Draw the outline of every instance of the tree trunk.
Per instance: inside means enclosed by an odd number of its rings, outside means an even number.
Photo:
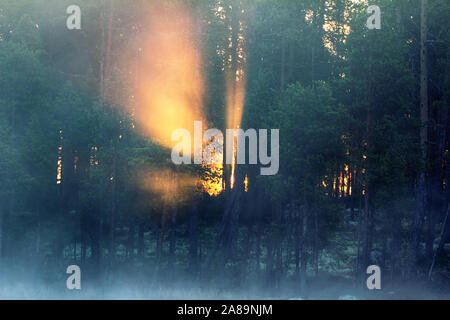
[[[139,258],[143,260],[145,257],[145,240],[144,236],[145,230],[143,221],[140,220],[138,226],[138,254]]]
[[[261,239],[263,231],[262,229],[263,229],[261,222],[261,221],[258,220],[257,225],[257,229],[255,254],[256,255],[255,259],[256,263],[256,268],[257,278],[260,279],[261,271],[261,265],[260,261],[261,257]]]
[[[307,253],[306,246],[307,224],[308,222],[306,208],[303,208],[302,211],[301,235],[300,252],[301,261],[300,278],[300,288],[301,296],[305,298],[306,298],[308,294],[307,289]]]
[[[177,208],[177,204],[173,204],[172,212],[171,217],[170,223],[169,240],[169,251],[168,264],[170,268],[172,268],[174,264],[175,259],[176,245],[176,226]]]
[[[364,209],[365,218],[364,216],[364,238],[363,242],[364,246],[363,245],[362,262],[361,269],[360,269],[362,277],[364,278],[367,267],[370,265],[371,261],[372,244],[373,224],[372,210],[370,207],[370,190],[366,184],[365,208]]]
[[[117,185],[118,181],[117,170],[117,141],[118,137],[114,136],[113,139],[114,143],[113,152],[113,165],[112,196],[112,207],[110,219],[109,238],[108,252],[109,254],[109,262],[111,268],[114,263],[115,251],[114,239],[115,241],[115,227],[117,211]]]
[[[314,274],[316,278],[318,277],[319,269],[319,232],[318,213],[316,208],[314,211],[314,250],[313,254],[314,264]]]
[[[189,235],[190,243],[189,252],[190,264],[189,262],[191,272],[194,274],[198,267],[198,231],[199,233],[198,226],[198,205],[197,200],[194,194],[192,202],[192,208],[191,215],[189,223]]]
[[[427,16],[426,9],[427,0],[421,0],[421,27],[420,50],[420,120],[421,124],[420,133],[420,143],[422,154],[423,164],[418,176],[417,193],[417,207],[411,237],[412,263],[416,263],[419,255],[419,245],[426,205],[426,183],[425,166],[427,159],[428,125],[428,82],[427,59]]]
[[[280,83],[280,94],[282,94],[285,88],[285,77],[286,57],[286,42],[285,35],[282,35],[281,44],[281,64]]]

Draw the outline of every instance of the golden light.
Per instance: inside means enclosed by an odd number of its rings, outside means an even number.
[[[190,14],[189,9],[179,1],[170,6],[154,3],[142,9],[143,17],[141,31],[137,36],[133,43],[121,57],[121,64],[125,70],[130,70],[128,80],[131,85],[127,110],[132,117],[133,128],[137,129],[143,134],[159,144],[169,149],[173,148],[179,141],[171,141],[172,133],[177,129],[186,129],[194,136],[194,121],[203,121],[203,127],[207,127],[203,111],[204,81],[203,77],[201,47],[198,36],[198,19],[194,19]],[[143,183],[145,189],[161,195],[165,202],[183,201],[183,189],[199,186],[211,196],[216,196],[222,192],[222,182],[223,168],[220,159],[211,165],[202,164],[206,172],[202,178],[167,170],[144,174]]]
[[[132,78],[132,92],[133,116],[138,128],[148,137],[166,147],[171,148],[176,144],[171,141],[172,132],[181,128],[188,129],[193,137],[193,121],[204,121],[202,110],[204,87],[199,42],[195,35],[195,21],[189,14],[189,10],[180,4],[168,8],[156,5],[152,5],[145,16],[145,28],[136,40],[139,49],[135,50],[133,59],[125,59],[124,64],[137,73]],[[127,58],[133,57],[130,53]]]
[[[226,104],[227,110],[227,128],[232,129],[230,128],[236,129],[240,128],[243,110],[244,105],[245,93],[245,87],[244,70],[237,70],[234,78],[232,74],[228,75],[226,84],[227,88]]]
[[[207,171],[207,172],[201,181],[203,190],[211,196],[218,196],[223,190],[223,165],[218,163],[214,163],[210,165],[204,165]]]
[[[350,169],[348,165],[345,165],[343,170],[341,170],[337,173],[335,173],[332,182],[332,187],[333,194],[340,198],[341,197],[346,197],[352,195],[352,177],[354,174]],[[328,180],[328,176],[324,176],[323,180],[321,182],[321,186],[327,190],[329,185],[327,182]],[[328,192],[324,192],[327,194],[328,196]]]
[[[177,1],[170,6],[154,3],[141,10],[143,17],[139,28],[140,32],[120,57],[121,70],[129,70],[128,80],[131,85],[127,94],[129,100],[127,110],[132,117],[132,122],[142,134],[168,149],[173,148],[180,141],[171,141],[172,133],[177,129],[187,129],[194,138],[194,121],[202,121],[204,127],[210,127],[205,118],[203,110],[204,85],[201,45],[199,38],[199,20],[191,16],[188,7]],[[237,37],[231,56],[224,56],[224,67],[226,79],[226,108],[227,128],[240,128],[245,95],[245,80],[244,25],[240,20],[237,25]],[[180,176],[172,181],[163,183],[167,188],[177,188],[173,183],[178,183],[182,186],[191,186],[195,181],[199,182],[203,190],[213,197],[223,192],[223,171],[222,159],[218,160],[210,165],[203,164],[206,173],[200,181],[195,177]],[[166,194],[164,189],[153,187],[147,189]],[[225,10],[217,8],[217,12],[223,15]],[[234,180],[234,163],[231,176]],[[163,180],[162,175],[159,180]]]
[[[63,139],[63,132],[61,128],[59,131],[59,133],[60,145],[58,146],[57,161],[57,167],[56,184],[58,184],[58,185],[62,183],[62,169],[63,149],[62,145]]]
[[[56,183],[59,184],[61,184],[62,178],[62,147],[58,147],[58,152],[57,169],[57,179]]]
[[[228,40],[228,46],[231,52],[224,61],[226,81],[226,110],[227,129],[238,129],[241,125],[243,111],[245,98],[246,82],[246,71],[245,30],[244,21],[240,20],[228,28],[230,33]],[[233,144],[234,148],[234,154],[233,161],[231,165],[230,188],[234,188],[235,178],[235,169],[237,137],[234,137],[235,140]],[[235,38],[233,42],[233,33]],[[231,5],[229,9],[233,9]],[[243,9],[241,13],[245,12]]]
[[[142,173],[142,186],[144,190],[150,191],[160,196],[162,201],[167,204],[184,202],[188,200],[192,192],[198,185],[199,179],[188,174],[184,173],[180,173],[170,169],[165,169],[161,170],[151,170]]]
[[[216,153],[211,155],[213,159],[212,164],[203,163],[203,167],[205,171],[204,175],[201,181],[203,191],[207,192],[211,196],[218,196],[223,190],[223,153]]]

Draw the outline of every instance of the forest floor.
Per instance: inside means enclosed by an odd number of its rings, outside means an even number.
[[[295,283],[276,289],[263,289],[257,285],[234,290],[220,290],[206,285],[195,286],[190,283],[183,285],[179,282],[175,284],[163,284],[153,285],[149,282],[137,285],[133,283],[117,283],[111,286],[85,286],[80,290],[68,290],[62,286],[53,286],[34,284],[28,284],[24,282],[18,282],[0,286],[0,299],[46,299],[91,299],[96,300],[111,299],[140,300],[144,299],[159,300],[202,300],[206,299],[219,300],[246,300],[250,299],[265,300],[355,300],[419,300],[440,299],[450,300],[450,286],[442,281],[430,283],[424,282],[398,282],[387,284],[380,290],[370,290],[355,286],[353,282],[335,278],[333,281],[311,280],[308,285],[308,296],[301,297],[297,289],[292,287]]]

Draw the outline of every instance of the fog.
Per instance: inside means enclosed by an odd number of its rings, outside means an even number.
[[[449,1],[437,0],[430,3],[406,0],[380,0],[369,8],[367,1],[233,0],[186,1],[80,0],[75,7],[71,0],[0,0],[0,299],[418,299],[450,299],[450,158],[450,75],[448,23]]]

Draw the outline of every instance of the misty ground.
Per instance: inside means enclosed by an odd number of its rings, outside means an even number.
[[[223,287],[223,283],[233,284],[233,278],[226,281],[216,281],[212,280],[200,282],[185,280],[180,277],[172,277],[172,280],[157,281],[153,276],[145,278],[138,275],[127,273],[117,274],[108,284],[104,284],[107,279],[99,280],[82,278],[82,290],[68,290],[65,283],[66,275],[61,274],[58,281],[47,281],[41,276],[31,273],[24,277],[14,276],[7,277],[5,273],[2,273],[2,283],[0,287],[0,299],[36,299],[40,300],[71,299],[82,299],[95,300],[112,299],[139,300],[143,299],[158,300],[162,299],[189,300],[205,299],[224,300],[268,299],[273,300],[302,300],[306,299],[317,300],[370,300],[385,299],[389,300],[404,299],[422,300],[433,299],[450,299],[450,293],[448,289],[450,282],[448,276],[437,273],[431,283],[424,280],[410,281],[405,281],[382,279],[382,290],[369,290],[362,286],[356,285],[353,279],[327,274],[322,274],[317,278],[308,278],[308,291],[306,295],[301,296],[298,283],[294,278],[288,278],[280,281],[278,286],[270,288],[260,283],[249,283],[235,288]]]

